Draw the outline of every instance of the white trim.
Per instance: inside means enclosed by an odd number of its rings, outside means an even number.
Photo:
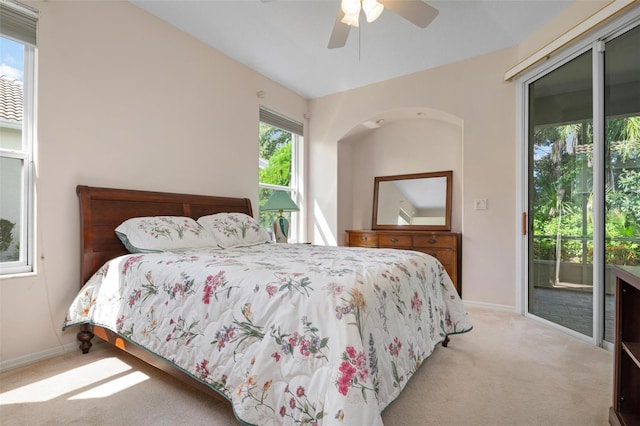
[[[18,260],[0,262],[0,275],[8,275],[27,274],[35,271],[35,195],[35,172],[34,168],[36,124],[35,97],[36,48],[21,42],[24,48],[23,115],[21,125],[21,135],[22,141],[21,150],[0,150],[2,158],[17,158],[23,161],[21,205],[20,210],[20,229],[18,229],[20,247]]]
[[[474,301],[465,299],[462,301],[465,306],[469,307],[473,307],[487,309],[502,311],[511,312],[516,313],[516,308],[513,306],[504,305],[478,301]]]
[[[296,139],[296,143],[292,149],[292,155],[295,155],[296,161],[295,175],[296,187],[296,197],[295,201],[299,208],[301,213],[297,215],[296,227],[295,232],[299,242],[309,241],[307,239],[306,205],[306,194],[304,182],[305,172],[305,139],[304,135],[291,135]]]
[[[505,72],[504,80],[508,81],[558,50],[564,47],[625,8],[635,3],[636,0],[614,0],[594,14],[569,30],[559,37],[534,53],[510,69]]]
[[[523,173],[516,172],[516,207],[515,211],[516,217],[515,260],[516,258],[515,273],[515,311],[522,315],[526,313],[527,309],[527,291],[523,291],[525,285],[522,283],[527,283],[528,268],[526,260],[528,235],[522,235],[522,214],[528,214],[527,191],[521,188],[528,188],[527,179],[527,166],[525,160],[527,156],[524,148],[528,139],[525,136],[527,132],[528,100],[528,94],[524,89],[525,85],[519,82],[516,86],[516,99],[522,100],[522,102],[516,102],[516,115],[515,119],[516,137],[515,161],[516,171],[526,171]]]
[[[18,122],[10,120],[7,120],[3,118],[0,118],[0,127],[5,128],[7,128],[17,130],[21,130],[22,128],[22,122]]]
[[[78,341],[73,341],[73,342],[60,346],[58,346],[38,352],[7,360],[0,360],[0,373],[10,370],[28,365],[68,353],[71,353],[76,351],[80,351]],[[93,348],[98,344],[104,343],[98,339],[98,341],[94,343]]]
[[[259,183],[259,188],[276,190],[280,190],[290,192],[296,192],[296,188],[292,186],[288,186],[278,185],[273,184]]]
[[[23,128],[24,136],[28,144],[28,161],[26,173],[26,192],[25,196],[26,208],[26,217],[27,223],[25,229],[26,234],[24,239],[27,243],[25,258],[26,265],[25,272],[36,272],[36,262],[35,258],[36,248],[36,193],[35,189],[37,172],[36,168],[37,126],[37,110],[36,106],[37,84],[36,74],[37,70],[36,56],[37,50],[34,46],[25,45],[25,59],[24,88],[23,97],[24,101],[23,122]]]
[[[592,189],[594,196],[592,212],[594,225],[593,240],[593,287],[592,291],[593,311],[592,341],[594,345],[601,345],[604,337],[604,307],[605,249],[605,235],[606,217],[604,217],[605,199],[605,193],[604,164],[605,160],[604,145],[605,141],[604,130],[604,42],[596,39],[592,44],[592,95],[593,149],[592,169],[593,177],[593,185]]]

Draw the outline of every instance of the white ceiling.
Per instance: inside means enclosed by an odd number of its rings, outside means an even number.
[[[515,45],[539,28],[572,2],[572,0],[461,0],[427,1],[441,12],[427,28],[422,29],[387,10],[373,23],[361,22],[360,29],[352,28],[345,47],[329,50],[327,45],[341,0],[129,0],[134,4],[210,45],[230,57],[305,97],[311,99],[431,68]]]

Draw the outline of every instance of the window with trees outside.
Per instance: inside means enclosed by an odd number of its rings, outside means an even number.
[[[289,242],[296,242],[300,240],[300,216],[303,208],[300,198],[301,180],[300,165],[302,164],[303,128],[302,124],[265,108],[260,107],[259,139],[259,219],[262,226],[273,236],[273,224],[278,216],[278,212],[268,211],[262,211],[262,207],[275,190],[281,190],[290,194],[292,199],[300,208],[300,212],[282,212],[290,222]]]
[[[35,12],[23,6],[3,1],[0,5],[0,190],[0,274],[4,275],[29,272],[33,271],[33,218],[34,214],[33,191],[34,103],[34,59],[35,53],[37,16]]]

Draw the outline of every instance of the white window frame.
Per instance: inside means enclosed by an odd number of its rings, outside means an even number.
[[[290,232],[289,243],[295,243],[302,242],[304,237],[304,225],[303,221],[304,215],[303,185],[304,143],[304,135],[280,127],[267,121],[261,121],[259,123],[275,127],[291,134],[291,142],[292,146],[291,159],[291,184],[287,186],[268,184],[259,182],[258,187],[262,189],[282,190],[290,193],[293,200],[300,209],[298,212],[291,212],[290,221]],[[260,108],[272,114],[280,115],[262,107]],[[283,116],[282,116],[282,120],[290,120]]]
[[[20,150],[4,149],[0,148],[0,157],[18,159],[23,161],[22,177],[21,212],[20,228],[18,232],[20,236],[20,245],[19,260],[11,262],[0,262],[0,278],[35,272],[35,188],[35,164],[36,118],[36,80],[35,76],[36,70],[36,47],[30,44],[12,37],[7,34],[0,33],[0,36],[11,39],[23,44],[24,48],[23,108],[22,127],[22,145]],[[14,9],[19,13],[30,16],[33,20],[37,21],[37,13],[29,8],[13,2],[3,1],[3,6]]]

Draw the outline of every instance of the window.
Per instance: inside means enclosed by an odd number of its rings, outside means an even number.
[[[281,190],[290,194],[292,199],[300,209],[300,212],[284,212],[283,215],[289,215],[290,227],[289,242],[301,241],[301,227],[302,196],[301,173],[303,138],[303,125],[272,111],[261,107],[260,112],[259,139],[259,206],[260,210],[259,219],[261,224],[271,233],[273,224],[279,212],[262,211],[262,207],[275,190]]]
[[[522,78],[521,96],[524,127],[522,158],[523,172],[522,184],[529,189],[521,204],[527,216],[526,240],[522,251],[524,310],[527,314],[554,323],[570,332],[589,339],[595,344],[607,347],[613,340],[615,328],[614,313],[616,296],[614,266],[640,267],[640,100],[640,57],[637,53],[640,42],[640,14],[637,10],[600,29]]]
[[[34,244],[33,229],[33,159],[35,126],[34,121],[34,72],[37,14],[30,9],[12,2],[3,1],[0,5],[0,189],[0,274],[4,275],[33,271],[33,248]]]

